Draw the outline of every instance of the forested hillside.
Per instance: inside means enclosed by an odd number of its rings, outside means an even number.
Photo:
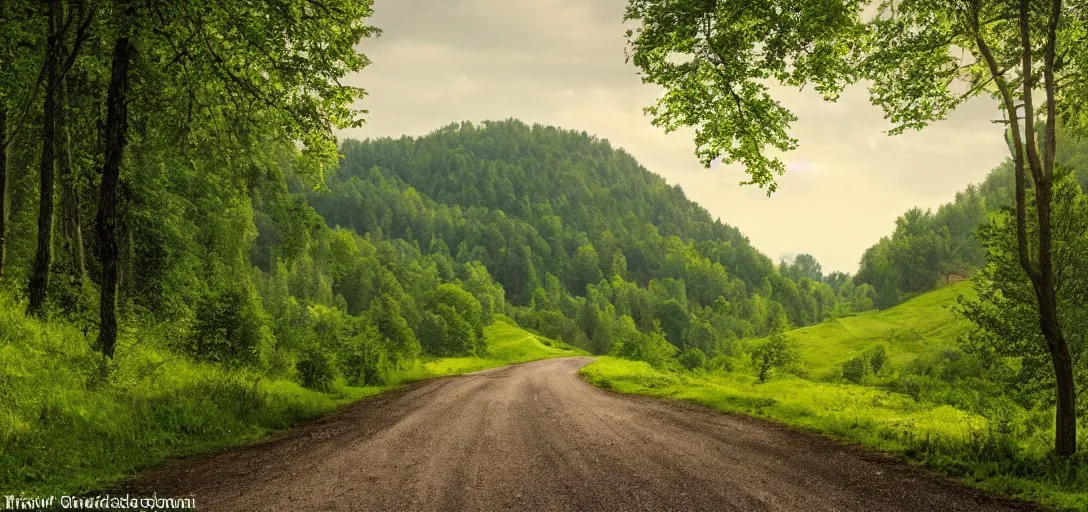
[[[686,198],[682,191],[639,165],[629,154],[587,134],[512,121],[453,124],[424,137],[344,142],[341,169],[330,177],[327,189],[310,194],[310,201],[330,225],[346,227],[381,238],[404,239],[432,258],[454,262],[480,261],[504,289],[519,323],[603,353],[636,332],[661,336],[675,346],[697,348],[705,354],[721,353],[733,340],[768,333],[787,324],[806,325],[868,305],[868,293],[841,279],[834,288],[822,282],[817,263],[809,257],[796,263],[816,268],[816,275],[784,266],[781,272],[736,229],[713,219],[705,209]]]

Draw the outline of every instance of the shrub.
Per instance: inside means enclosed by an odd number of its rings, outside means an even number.
[[[360,385],[379,386],[388,384],[394,366],[385,347],[389,343],[374,327],[368,326],[363,332],[347,341],[345,351],[339,359],[342,373],[351,385]]]
[[[614,344],[611,351],[614,355],[627,359],[647,362],[653,367],[661,369],[666,367],[671,359],[677,352],[677,347],[668,342],[659,329],[649,334],[643,333],[636,328],[632,319],[628,316],[622,316],[618,324],[619,339],[624,340]]]
[[[301,384],[305,387],[320,391],[329,391],[336,376],[331,359],[327,353],[316,347],[312,347],[305,351],[296,364],[296,368],[299,373]]]
[[[230,288],[205,294],[196,307],[196,314],[192,335],[183,345],[183,350],[195,358],[200,360],[230,364],[250,364],[258,361],[263,347],[270,334],[262,319],[258,305],[244,290]]]
[[[735,367],[733,360],[730,356],[723,354],[709,360],[705,367],[711,370],[718,370],[726,372],[730,372],[734,371]]]
[[[424,310],[422,314],[420,329],[423,347],[432,355],[451,356],[478,355],[485,347],[480,301],[457,285],[448,283],[440,285],[429,293],[423,300]]]
[[[872,374],[872,369],[869,360],[863,355],[857,355],[842,364],[842,374],[843,378],[856,384],[862,382],[868,376]]]
[[[703,351],[697,348],[687,348],[679,355],[678,360],[682,366],[690,370],[702,369],[707,363],[707,358]]]
[[[756,367],[760,383],[765,382],[770,376],[772,369],[787,367],[802,361],[799,349],[796,343],[780,332],[772,335],[769,340],[754,347],[751,352],[752,360]]]
[[[886,367],[887,361],[887,354],[883,345],[877,345],[865,355],[874,374],[878,374]]]

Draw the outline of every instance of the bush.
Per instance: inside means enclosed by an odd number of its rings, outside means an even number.
[[[301,384],[305,387],[320,391],[329,391],[336,376],[331,359],[328,354],[316,347],[312,347],[304,352],[296,364],[296,368],[299,373]]]
[[[734,371],[735,367],[733,360],[730,356],[723,354],[710,359],[705,366],[710,370],[718,370],[726,372],[730,372]]]
[[[425,350],[431,355],[444,356],[480,355],[485,347],[480,301],[457,285],[448,283],[440,285],[428,294],[423,300],[424,308],[422,315],[420,328],[421,342]]]
[[[344,352],[339,359],[341,372],[350,384],[355,385],[382,386],[390,383],[394,365],[385,347],[390,343],[372,326],[368,326],[363,332],[347,340]]]
[[[224,363],[232,365],[251,364],[258,361],[264,345],[270,334],[261,317],[258,304],[244,290],[229,289],[221,291],[206,293],[197,306],[192,336],[183,345],[183,351],[199,360]]]
[[[874,374],[878,374],[887,366],[887,354],[883,345],[877,345],[865,355]]]
[[[707,358],[703,351],[697,348],[687,348],[679,355],[678,360],[682,366],[692,371],[703,368],[707,363]]]
[[[677,352],[678,348],[667,341],[659,329],[649,334],[638,331],[635,327],[632,319],[626,315],[620,318],[618,333],[623,341],[613,345],[611,352],[615,355],[629,360],[644,361],[656,368],[662,369],[667,367],[672,358]]]
[[[863,355],[857,355],[842,364],[842,375],[844,379],[856,384],[861,383],[867,377],[872,374],[872,369],[869,360]]]
[[[796,343],[780,332],[772,335],[769,340],[754,347],[751,352],[753,363],[756,367],[760,384],[770,377],[773,368],[782,368],[797,364],[802,360],[799,349]]]

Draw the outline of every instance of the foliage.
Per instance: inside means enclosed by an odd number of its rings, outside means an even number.
[[[329,391],[335,378],[337,377],[333,363],[329,354],[315,347],[304,352],[296,364],[296,368],[300,377],[300,383],[305,387],[319,391]]]
[[[480,303],[470,294],[457,285],[448,283],[438,286],[424,297],[422,303],[423,322],[421,326],[421,337],[424,341],[424,348],[428,354],[440,356],[479,355],[483,347],[483,327]]]
[[[770,376],[773,369],[787,367],[802,360],[798,345],[782,333],[775,333],[765,342],[755,345],[751,351],[751,357],[756,367],[759,383],[766,382]]]
[[[884,345],[877,345],[877,346],[869,350],[865,355],[874,373],[879,374],[887,367],[888,358],[887,357],[887,352]]]
[[[987,250],[977,230],[989,224],[991,217],[1012,206],[1014,198],[1014,176],[1012,160],[1007,160],[989,173],[983,182],[956,193],[954,200],[939,207],[935,212],[912,209],[897,219],[894,233],[868,249],[862,259],[854,283],[865,283],[874,287],[880,309],[894,306],[905,296],[915,292],[926,291],[946,282],[949,277],[970,277],[987,263]],[[1068,128],[1058,130],[1056,159],[1059,165],[1073,173],[1083,188],[1088,182],[1088,163],[1083,159],[1088,152],[1088,139],[1080,138]]]
[[[705,166],[717,159],[742,163],[752,183],[767,187],[769,193],[776,188],[775,177],[786,170],[781,160],[764,153],[766,145],[783,152],[796,148],[797,142],[786,133],[796,116],[771,97],[767,79],[794,86],[812,82],[823,97],[835,98],[852,72],[845,59],[859,33],[859,9],[865,2],[851,0],[726,2],[631,0],[624,20],[639,22],[640,26],[627,32],[629,44],[628,59],[643,71],[643,82],[663,86],[667,92],[645,112],[654,116],[653,123],[669,132],[684,127],[695,128],[696,153]]]
[[[818,262],[808,256],[797,263],[799,271],[783,275],[735,229],[713,220],[706,211],[636,163],[628,154],[585,134],[511,121],[451,125],[422,137],[344,142],[340,171],[327,179],[327,188],[309,193],[310,200],[328,223],[411,242],[439,268],[455,268],[463,288],[478,298],[486,317],[489,303],[498,306],[497,294],[472,283],[464,268],[487,269],[515,309],[504,309],[522,324],[604,354],[617,339],[594,326],[608,323],[607,305],[613,305],[617,316],[630,315],[641,332],[650,333],[657,319],[669,341],[680,348],[696,342],[709,355],[720,340],[766,333],[785,320],[801,326],[821,321],[837,308],[846,315],[871,304],[854,296],[852,285],[839,296],[823,281]]]
[[[15,299],[7,290],[0,290],[0,447],[0,487],[7,492],[40,495],[89,492],[111,487],[140,469],[172,458],[206,452],[254,441],[270,433],[329,412],[335,408],[384,391],[405,382],[543,358],[586,354],[556,341],[543,339],[506,322],[498,322],[485,328],[488,357],[431,359],[402,370],[381,366],[381,358],[372,358],[368,351],[386,346],[370,325],[340,352],[317,346],[299,351],[300,375],[273,376],[258,367],[235,367],[197,361],[173,350],[179,338],[187,336],[185,322],[163,322],[147,319],[122,332],[117,354],[106,376],[100,371],[104,358],[89,345],[79,325],[63,319],[40,320],[24,316],[25,301]],[[350,322],[338,324],[337,315],[330,309],[319,313],[326,328],[352,328]],[[387,380],[382,384],[356,387],[347,382],[357,377],[362,385],[379,373]],[[363,357],[362,369],[350,362],[355,353]],[[325,380],[329,374],[339,373],[344,377]]]
[[[192,333],[184,347],[186,353],[199,360],[232,364],[253,364],[259,360],[262,350],[267,345],[268,331],[258,308],[253,302],[253,298],[244,291],[234,288],[228,288],[220,292],[211,292],[202,298],[195,308],[195,323]]]
[[[810,84],[832,101],[846,84],[866,79],[872,103],[883,110],[894,135],[941,120],[970,98],[985,94],[998,101],[1007,126],[1005,133],[1011,154],[1014,182],[1015,260],[1031,284],[1031,295],[1018,304],[1033,305],[1053,368],[1056,415],[1055,452],[1066,458],[1077,451],[1076,363],[1058,310],[1061,262],[1056,262],[1054,196],[1062,174],[1057,162],[1058,124],[1082,133],[1088,126],[1082,103],[1088,90],[1083,39],[1088,12],[1054,0],[1047,2],[880,2],[872,5],[861,0],[832,0],[808,2],[726,2],[630,0],[625,20],[641,23],[627,33],[635,64],[644,72],[643,80],[666,88],[656,104],[646,110],[665,131],[694,127],[696,150],[705,166],[721,155],[726,163],[742,160],[754,183],[775,191],[774,175],[785,171],[781,159],[763,153],[767,147],[786,152],[797,147],[786,131],[794,115],[769,95],[771,83],[800,88]],[[951,234],[927,229],[926,215],[916,208],[900,219],[894,237],[881,242],[867,257],[870,274],[863,279],[878,288],[878,307],[896,303],[898,288],[908,291],[928,290],[947,269],[937,266],[952,259]]]
[[[708,360],[704,352],[698,348],[689,348],[682,351],[677,358],[680,365],[687,369],[692,371],[703,368],[707,366]]]
[[[618,339],[624,340],[615,344],[612,349],[612,353],[622,358],[638,361],[644,361],[655,367],[663,368],[669,365],[670,359],[679,351],[676,347],[668,342],[659,330],[648,333],[639,332],[635,327],[630,317],[625,316],[620,319],[620,332],[626,333]]]
[[[994,215],[978,233],[988,254],[988,264],[981,269],[975,281],[978,299],[961,301],[962,311],[980,328],[967,337],[965,349],[993,367],[1002,369],[994,375],[1016,392],[1021,404],[1053,403],[1054,378],[1050,356],[1037,319],[1038,313],[1031,284],[1016,258],[1014,221],[1011,212],[1006,210]],[[1088,295],[1088,270],[1083,263],[1088,255],[1088,196],[1082,192],[1074,176],[1067,174],[1057,184],[1054,201],[1054,258],[1058,275],[1058,311],[1075,365],[1075,385],[1080,396],[1088,396],[1088,312],[1085,308],[1085,299]],[[1080,418],[1088,418],[1088,407],[1082,399],[1077,413]]]
[[[858,384],[863,383],[863,381],[874,373],[873,369],[868,358],[863,355],[856,355],[842,364],[841,372],[844,379],[853,383]]]

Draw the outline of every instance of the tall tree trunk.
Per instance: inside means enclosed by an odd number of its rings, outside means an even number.
[[[0,104],[0,278],[4,277],[4,271],[6,260],[7,212],[8,208],[7,201],[8,194],[7,175],[7,150],[8,146],[7,141],[8,134],[7,125],[7,116],[8,112],[6,104]]]
[[[1056,379],[1056,424],[1055,451],[1059,456],[1066,457],[1073,455],[1077,450],[1077,427],[1076,420],[1074,376],[1073,366],[1068,345],[1058,321],[1055,301],[1048,300],[1046,306],[1041,299],[1040,303],[1041,329],[1047,341],[1050,351]]]
[[[29,297],[28,314],[38,315],[42,312],[47,290],[50,264],[52,257],[52,238],[54,206],[55,151],[56,147],[58,110],[57,93],[59,78],[59,67],[58,58],[61,46],[63,5],[60,0],[51,0],[48,5],[49,31],[44,65],[46,78],[45,97],[43,103],[42,134],[42,148],[39,169],[39,204],[37,245],[29,286]]]
[[[1054,72],[1058,22],[1061,15],[1061,0],[1052,0],[1048,21],[1047,38],[1043,60],[1043,85],[1045,89],[1046,128],[1042,138],[1044,153],[1040,159],[1035,123],[1034,95],[1038,84],[1033,60],[1034,50],[1031,38],[1031,0],[1020,0],[1019,17],[1021,49],[1024,132],[1024,151],[1019,152],[1017,194],[1018,247],[1021,264],[1032,284],[1037,301],[1040,329],[1047,343],[1055,373],[1056,409],[1055,452],[1062,457],[1071,456],[1077,451],[1075,399],[1072,363],[1068,344],[1061,329],[1057,309],[1057,295],[1052,252],[1052,213],[1054,173],[1056,109]],[[1033,182],[1038,232],[1038,240],[1033,240],[1036,259],[1033,266],[1025,241],[1026,237],[1023,229],[1026,224],[1025,166],[1029,170]],[[1010,114],[1015,118],[1015,107]]]
[[[116,38],[113,52],[111,76],[107,97],[107,117],[105,131],[105,149],[96,222],[96,228],[101,258],[102,275],[101,280],[99,346],[105,356],[113,358],[117,334],[118,242],[118,189],[122,155],[126,144],[127,118],[127,95],[130,61],[135,49],[127,33]]]
[[[61,224],[61,237],[65,259],[65,271],[78,281],[82,281],[86,274],[76,178],[72,168],[70,123],[67,86],[63,80],[58,91],[60,110],[58,129],[60,146],[57,153],[57,172],[61,188],[61,202],[60,206]]]
[[[1040,299],[1040,326],[1049,346],[1056,377],[1056,452],[1061,456],[1072,456],[1077,449],[1076,397],[1073,368],[1069,346],[1060,325],[1057,308],[1057,285],[1052,256],[1052,229],[1051,222],[1054,174],[1056,157],[1057,91],[1056,69],[1058,36],[1057,32],[1063,9],[1061,0],[1051,0],[1044,57],[1043,82],[1046,101],[1046,122],[1044,134],[1044,155],[1042,166],[1046,186],[1044,195],[1038,196],[1040,224],[1040,278],[1045,287],[1045,294]]]

